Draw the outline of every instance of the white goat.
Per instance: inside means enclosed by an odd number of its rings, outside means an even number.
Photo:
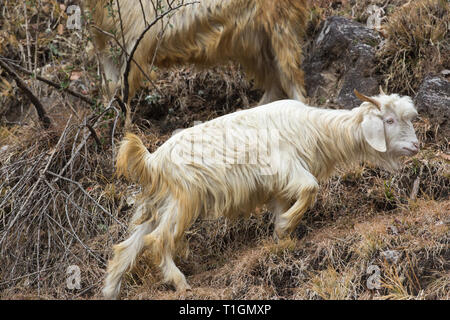
[[[120,147],[117,162],[118,173],[132,178],[144,187],[131,223],[131,237],[114,247],[114,257],[110,263],[103,293],[106,298],[116,298],[119,293],[122,275],[132,266],[138,254],[145,248],[151,249],[160,265],[166,281],[174,284],[177,290],[190,289],[185,277],[174,263],[173,258],[177,245],[188,227],[201,215],[234,217],[243,214],[248,214],[258,205],[269,202],[275,216],[275,235],[281,238],[296,227],[306,210],[314,203],[319,181],[329,178],[337,164],[348,165],[365,159],[389,169],[399,168],[401,156],[411,156],[418,152],[419,144],[411,121],[418,114],[410,98],[383,94],[373,97],[367,97],[355,92],[364,102],[361,106],[352,110],[328,110],[307,106],[301,102],[293,100],[284,100],[227,115],[185,130],[173,136],[153,153],[149,153],[139,138],[132,134],[127,134]]]

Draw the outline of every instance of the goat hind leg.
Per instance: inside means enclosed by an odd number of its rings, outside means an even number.
[[[164,281],[167,283],[171,283],[175,286],[176,290],[181,292],[191,290],[190,284],[188,284],[184,275],[175,264],[173,260],[171,252],[167,252],[164,256],[160,265],[164,276]]]
[[[296,30],[287,24],[284,29],[290,31],[287,33],[280,37],[276,32],[272,33],[272,47],[274,52],[276,69],[275,70],[279,79],[283,90],[289,99],[297,100],[306,103],[305,92],[304,73],[301,67],[301,55],[302,51],[300,42],[293,39],[286,41],[288,37],[296,34]]]
[[[145,237],[146,247],[150,247],[154,253],[156,253],[160,262],[159,267],[160,267],[164,277],[164,281],[174,285],[177,291],[185,291],[191,289],[184,275],[175,264],[173,258],[174,253],[175,253],[178,240],[183,236],[184,232],[191,224],[195,217],[188,215],[182,216],[186,212],[180,213],[177,201],[173,199],[171,204],[162,215],[161,221],[157,228],[150,234]]]
[[[137,226],[136,226],[132,235],[127,239],[119,244],[114,246],[114,257],[109,263],[104,287],[102,291],[104,297],[108,299],[115,299],[118,297],[120,290],[122,276],[134,263],[136,258],[143,248],[145,243],[144,236],[151,232],[153,228],[151,222],[146,222]]]
[[[145,237],[145,246],[152,249],[152,251],[156,253],[160,252],[162,255],[158,255],[160,260],[159,266],[162,272],[164,278],[164,282],[170,284],[174,285],[177,291],[185,291],[191,289],[183,273],[179,269],[176,265],[173,259],[173,254],[174,248],[170,248],[169,243],[173,243],[173,239],[166,239],[165,244],[161,237],[159,233],[158,235],[159,230],[154,230],[156,231],[150,234]]]

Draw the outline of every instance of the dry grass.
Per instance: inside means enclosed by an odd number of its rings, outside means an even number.
[[[187,234],[187,240],[176,261],[187,277],[194,290],[182,295],[163,283],[158,270],[146,256],[141,258],[133,271],[127,274],[123,287],[124,299],[449,299],[450,285],[449,262],[450,218],[448,145],[437,137],[434,125],[424,117],[415,125],[424,147],[420,154],[406,162],[403,171],[391,174],[368,165],[340,171],[335,178],[321,186],[316,205],[305,216],[292,238],[277,243],[272,240],[273,227],[271,213],[259,207],[248,220],[229,221],[225,219],[197,221]],[[1,119],[0,127],[0,299],[98,299],[112,245],[126,237],[126,224],[131,214],[133,201],[139,187],[115,178],[113,172],[115,146],[121,137],[123,120],[113,105],[102,103],[90,106],[29,78],[28,84],[45,104],[54,126],[44,132],[32,111],[14,121]],[[225,67],[196,72],[189,67],[157,71],[156,88],[149,86],[134,101],[134,129],[152,152],[169,138],[172,132],[235,110],[252,106],[262,93],[253,89],[236,66]],[[56,1],[41,0],[42,8],[36,12],[36,2],[28,1],[31,41],[27,44],[22,2],[6,1],[0,20],[0,53],[26,67],[31,58],[33,68],[38,67],[42,75],[58,82],[65,82],[76,91],[86,90],[93,99],[97,95],[99,80],[95,62],[88,59],[85,52],[87,34],[57,30],[66,17]],[[315,23],[335,12],[357,17],[361,12],[358,1],[323,1],[316,9]],[[2,106],[28,106],[9,78],[0,72]],[[78,265],[81,271],[81,289],[67,289],[67,267]],[[370,290],[367,285],[369,266],[378,266],[380,273],[380,289]],[[98,145],[86,123],[91,125],[100,141]],[[388,260],[390,251],[396,252],[397,261]],[[38,42],[34,41],[36,29],[42,32]],[[394,59],[395,54],[384,53],[384,59]],[[397,1],[376,1],[394,6]],[[392,16],[402,10],[392,8]],[[47,27],[50,20],[50,32],[44,33]],[[6,34],[14,34],[14,39],[9,39]],[[3,114],[10,115],[10,111],[3,109]]]
[[[420,201],[415,209],[399,209],[357,222],[351,229],[343,219],[328,222],[326,226],[311,227],[302,239],[289,239],[275,244],[271,239],[271,233],[266,227],[266,214],[261,218],[253,217],[244,242],[240,223],[223,228],[227,231],[218,236],[207,222],[198,223],[194,229],[196,236],[190,238],[191,250],[187,258],[183,258],[181,265],[193,287],[191,292],[181,294],[162,284],[154,269],[145,264],[140,265],[134,279],[144,279],[137,282],[127,281],[125,289],[126,298],[139,299],[326,299],[447,299],[449,286],[448,277],[450,202]],[[367,283],[370,274],[366,270],[372,264],[380,269],[380,290],[368,290]],[[398,262],[387,261],[384,253],[389,250],[398,252]],[[234,241],[230,245],[227,241],[231,235]]]
[[[209,70],[198,71],[191,67],[180,67],[169,71],[159,70],[158,77],[155,82],[156,88],[147,87],[133,100],[134,112],[134,123],[141,128],[152,128],[156,126],[162,128],[162,134],[175,131],[174,130],[191,126],[197,121],[207,121],[240,108],[247,108],[255,105],[262,96],[262,92],[248,83],[239,67],[231,64],[225,67],[219,67]],[[160,92],[165,93],[162,97]]]
[[[385,84],[394,92],[405,94],[411,94],[415,93],[425,76],[430,73],[438,73],[444,69],[450,69],[450,33],[448,27],[450,23],[450,3],[445,0],[420,0],[418,1],[411,1],[395,10],[384,26],[384,33],[386,37],[386,43],[379,55],[381,72],[386,75]]]

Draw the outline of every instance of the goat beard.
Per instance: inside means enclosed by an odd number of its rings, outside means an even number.
[[[382,157],[382,161],[380,164],[383,168],[391,172],[395,172],[399,171],[402,167],[404,160],[405,156],[401,155],[396,155],[393,153],[389,153],[391,154],[387,154],[387,158],[386,156]]]

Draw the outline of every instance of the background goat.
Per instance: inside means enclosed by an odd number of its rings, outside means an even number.
[[[140,43],[134,57],[135,61],[144,68],[152,65],[164,67],[191,63],[199,67],[208,67],[233,61],[241,64],[248,76],[254,78],[256,85],[264,89],[265,93],[259,104],[262,104],[288,97],[294,99],[304,101],[304,78],[301,66],[301,39],[304,35],[308,13],[306,0],[203,0],[176,10],[171,18],[164,18],[164,23],[158,23],[150,29]],[[115,34],[118,40],[125,43],[126,49],[129,53],[146,26],[144,14],[149,24],[157,15],[155,9],[159,5],[164,5],[164,1],[94,0],[86,0],[91,11],[93,23],[100,29]],[[94,41],[101,53],[101,59],[105,68],[106,76],[113,86],[117,86],[124,71],[126,58],[122,55],[117,63],[117,58],[113,57],[108,47],[109,36],[93,27]],[[143,77],[141,72],[133,63],[129,76],[130,91],[129,97],[133,96]],[[120,7],[120,18],[118,13],[117,2]]]
[[[138,137],[128,133],[120,147],[117,162],[117,172],[141,183],[143,190],[131,223],[131,237],[114,247],[114,256],[108,267],[108,273],[103,293],[108,298],[114,298],[118,296],[122,276],[134,262],[143,248],[150,248],[159,263],[166,281],[174,284],[178,290],[189,289],[185,277],[176,266],[173,259],[177,244],[187,229],[200,215],[233,217],[243,214],[249,214],[255,206],[269,202],[275,217],[275,233],[278,238],[290,232],[296,227],[306,210],[314,203],[319,181],[329,178],[337,164],[349,165],[362,160],[369,160],[388,169],[399,168],[401,157],[417,154],[419,145],[412,123],[417,112],[410,98],[383,94],[373,97],[367,97],[354,91],[364,102],[361,106],[352,110],[327,110],[307,106],[301,102],[292,100],[283,100],[255,108],[229,114],[185,130],[174,135],[153,153],[149,153]],[[260,139],[258,128],[264,128],[277,133],[276,138]],[[263,157],[253,157],[256,148],[268,156],[272,171],[260,170],[269,163]],[[237,157],[246,161],[235,161]],[[242,146],[237,152],[236,146]]]

